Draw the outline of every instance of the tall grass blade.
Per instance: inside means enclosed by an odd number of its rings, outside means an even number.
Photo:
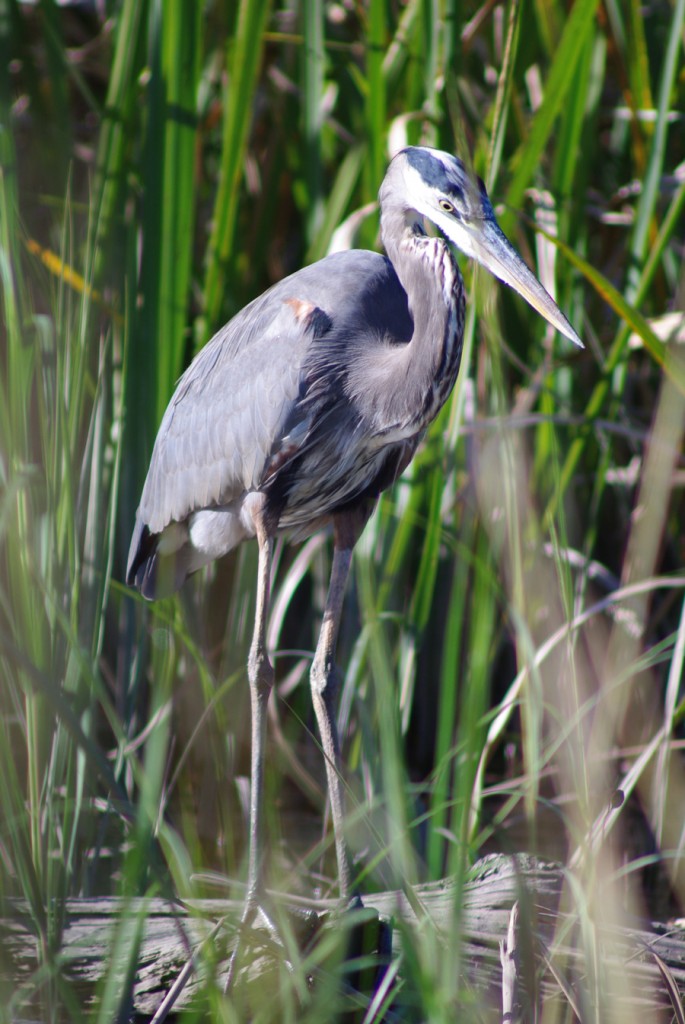
[[[270,0],[241,0],[238,11],[235,33],[227,49],[228,82],[224,94],[224,113],[219,181],[207,254],[204,287],[204,306],[203,315],[196,325],[196,347],[201,346],[207,338],[207,334],[218,322],[224,299],[223,295],[226,288],[230,291],[236,255],[234,249],[240,180],[243,170],[262,50],[264,30],[271,6]]]
[[[143,230],[145,241],[142,255],[141,282],[143,309],[139,330],[140,340],[154,355],[154,363],[147,368],[152,374],[152,394],[156,396],[153,423],[160,422],[170,394],[181,370],[184,351],[192,249],[187,242],[193,237],[195,154],[198,78],[200,69],[202,13],[199,5],[194,5],[194,19],[189,19],[180,8],[152,3],[149,33],[151,76],[149,86],[149,112],[150,122],[143,165],[145,196]],[[134,399],[142,398],[139,387]]]
[[[555,122],[562,108],[574,79],[574,72],[581,55],[585,41],[593,26],[599,0],[579,0],[572,8],[554,55],[554,60],[545,83],[544,99],[540,108],[535,114],[528,137],[517,153],[514,175],[507,191],[507,204],[515,210],[521,206],[525,190],[531,183],[542,153],[549,140]]]

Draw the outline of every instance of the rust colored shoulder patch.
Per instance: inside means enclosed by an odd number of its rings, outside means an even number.
[[[289,306],[293,311],[296,321],[301,324],[305,331],[309,331],[315,336],[320,336],[330,329],[332,325],[332,321],[328,314],[319,307],[308,301],[295,298],[285,299],[285,304]]]

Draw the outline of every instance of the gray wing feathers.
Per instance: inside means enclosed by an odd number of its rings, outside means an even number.
[[[274,311],[256,309],[247,327],[249,306],[231,322],[204,348],[183,376],[161,423],[138,512],[152,534],[160,533],[170,521],[182,521],[195,509],[227,504],[258,484],[265,463],[298,392],[304,335],[291,312],[278,300]]]

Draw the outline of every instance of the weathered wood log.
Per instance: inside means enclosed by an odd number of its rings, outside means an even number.
[[[67,900],[60,956],[63,972],[79,986],[86,1005],[97,984],[141,936],[137,952],[132,1010],[152,1016],[183,969],[188,976],[176,1003],[177,1009],[201,998],[205,982],[203,960],[193,956],[210,935],[219,977],[242,909],[240,902],[215,899],[176,903],[160,898],[125,901],[115,898]],[[512,904],[518,899],[522,957],[527,946],[529,961],[524,971],[533,999],[563,996],[560,983],[583,988],[586,969],[573,912],[558,909],[565,878],[562,868],[520,855],[516,857],[490,856],[477,864],[465,887],[460,908],[461,964],[474,988],[489,994],[489,1003],[498,1004],[501,982],[500,943],[506,936]],[[610,998],[629,1000],[633,1007],[668,1006],[668,993],[653,953],[667,966],[682,996],[685,992],[685,930],[655,924],[641,928],[609,928],[596,920],[596,935],[606,976],[602,984],[617,985]],[[420,917],[448,937],[455,912],[453,883],[447,880],[406,891],[364,895],[364,906],[375,909],[384,919],[416,923]],[[38,963],[37,939],[24,905],[16,903],[6,907],[0,925],[5,981],[10,973],[15,984],[28,977]],[[334,901],[312,902],[273,896],[294,907],[304,933],[314,931],[338,907]],[[566,925],[564,945],[555,940],[560,924]],[[401,933],[393,930],[393,947],[401,947]],[[630,969],[631,989],[624,983],[626,964]]]

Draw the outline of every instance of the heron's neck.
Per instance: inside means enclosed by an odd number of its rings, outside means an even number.
[[[385,208],[381,220],[381,232],[387,254],[407,295],[414,328],[411,342],[398,354],[397,367],[398,378],[410,377],[414,385],[422,389],[421,417],[427,425],[447,399],[457,378],[461,356],[464,321],[464,285],[459,269],[448,245],[443,239],[425,236],[420,218],[403,210]]]

